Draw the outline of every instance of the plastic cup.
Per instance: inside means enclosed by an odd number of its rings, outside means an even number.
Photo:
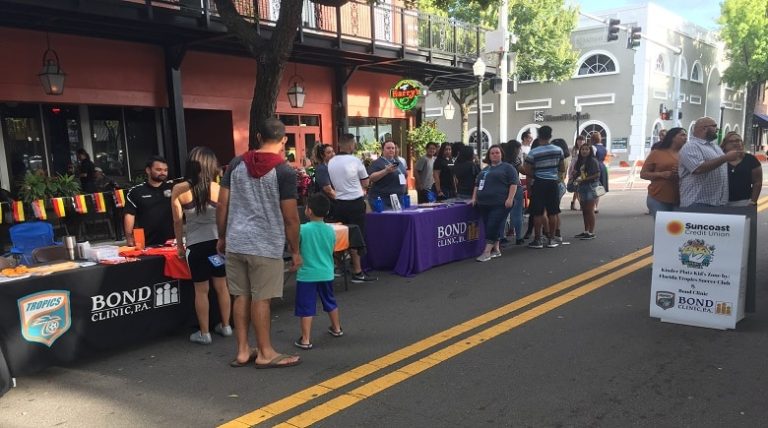
[[[133,232],[135,248],[139,250],[143,250],[145,247],[145,238],[144,229],[142,228],[135,228]]]

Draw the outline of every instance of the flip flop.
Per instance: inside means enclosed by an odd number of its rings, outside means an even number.
[[[240,362],[236,359],[232,360],[229,364],[230,367],[237,368],[248,366],[253,363],[254,363],[257,357],[257,350],[252,350],[252,352],[250,355],[248,360],[244,362]]]
[[[300,337],[294,342],[294,346],[301,349],[306,350],[310,350],[313,348],[313,344],[311,342],[307,343],[302,343],[301,337]]]
[[[328,331],[328,333],[334,337],[338,337],[336,338],[343,336],[343,329],[339,328],[339,330],[337,331],[333,330],[333,326],[329,326]]]
[[[264,364],[255,364],[256,369],[261,369],[282,368],[295,366],[301,364],[302,360],[299,358],[292,362],[280,364],[282,361],[295,356],[284,354],[280,354],[268,363]]]

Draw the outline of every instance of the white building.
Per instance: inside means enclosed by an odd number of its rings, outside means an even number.
[[[614,162],[644,159],[659,130],[680,126],[692,130],[693,121],[702,116],[709,116],[722,123],[724,131],[743,132],[744,114],[744,92],[730,89],[721,82],[721,70],[725,69],[723,47],[714,34],[653,3],[629,6],[592,13],[604,19],[619,19],[623,27],[640,26],[643,34],[660,43],[644,38],[637,49],[627,48],[628,32],[620,31],[618,41],[607,42],[607,24],[583,16],[571,36],[573,46],[580,54],[572,78],[560,83],[528,81],[521,77],[517,93],[508,95],[509,115],[507,122],[507,135],[518,140],[525,130],[537,128],[545,124],[553,128],[555,138],[563,138],[571,145],[578,131],[582,135],[600,132],[608,149],[614,156]],[[483,98],[483,145],[498,143],[499,125],[497,106],[500,95],[486,92]],[[444,101],[436,96],[430,96],[423,112],[426,119],[437,119],[440,129],[446,132],[450,141],[460,140],[461,120],[458,116],[449,122],[443,118]],[[470,141],[474,143],[476,131],[476,105],[469,112]],[[671,109],[669,120],[662,120],[660,112]],[[580,106],[580,112],[577,126],[577,110]]]

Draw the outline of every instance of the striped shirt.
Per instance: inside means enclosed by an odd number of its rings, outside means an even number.
[[[525,159],[525,163],[532,166],[534,170],[534,177],[539,179],[559,181],[559,164],[564,161],[564,154],[560,148],[551,144],[542,144],[531,150]]]

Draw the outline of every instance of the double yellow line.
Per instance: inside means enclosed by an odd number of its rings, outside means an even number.
[[[221,425],[226,428],[241,428],[257,425],[295,409],[327,394],[337,392],[338,396],[305,411],[276,426],[281,427],[306,427],[331,416],[464,352],[589,293],[652,264],[651,247],[648,246],[611,262],[565,280],[417,342],[260,408]],[[469,332],[557,294],[558,296],[437,350],[428,355],[395,370],[368,381],[364,385],[345,392],[341,390],[348,385],[365,378]],[[758,212],[768,209],[768,195],[758,201]]]
[[[648,246],[618,259],[558,283],[448,329],[360,366],[342,374],[310,387],[221,425],[226,428],[239,428],[257,425],[327,394],[337,391],[346,386],[468,332],[581,283],[587,283],[542,304],[454,343],[416,361],[382,376],[302,413],[277,426],[292,427],[302,427],[311,425],[436,365],[586,294],[651,264],[651,247]],[[613,272],[609,272],[628,263],[629,264]],[[589,281],[602,275],[598,280]]]

